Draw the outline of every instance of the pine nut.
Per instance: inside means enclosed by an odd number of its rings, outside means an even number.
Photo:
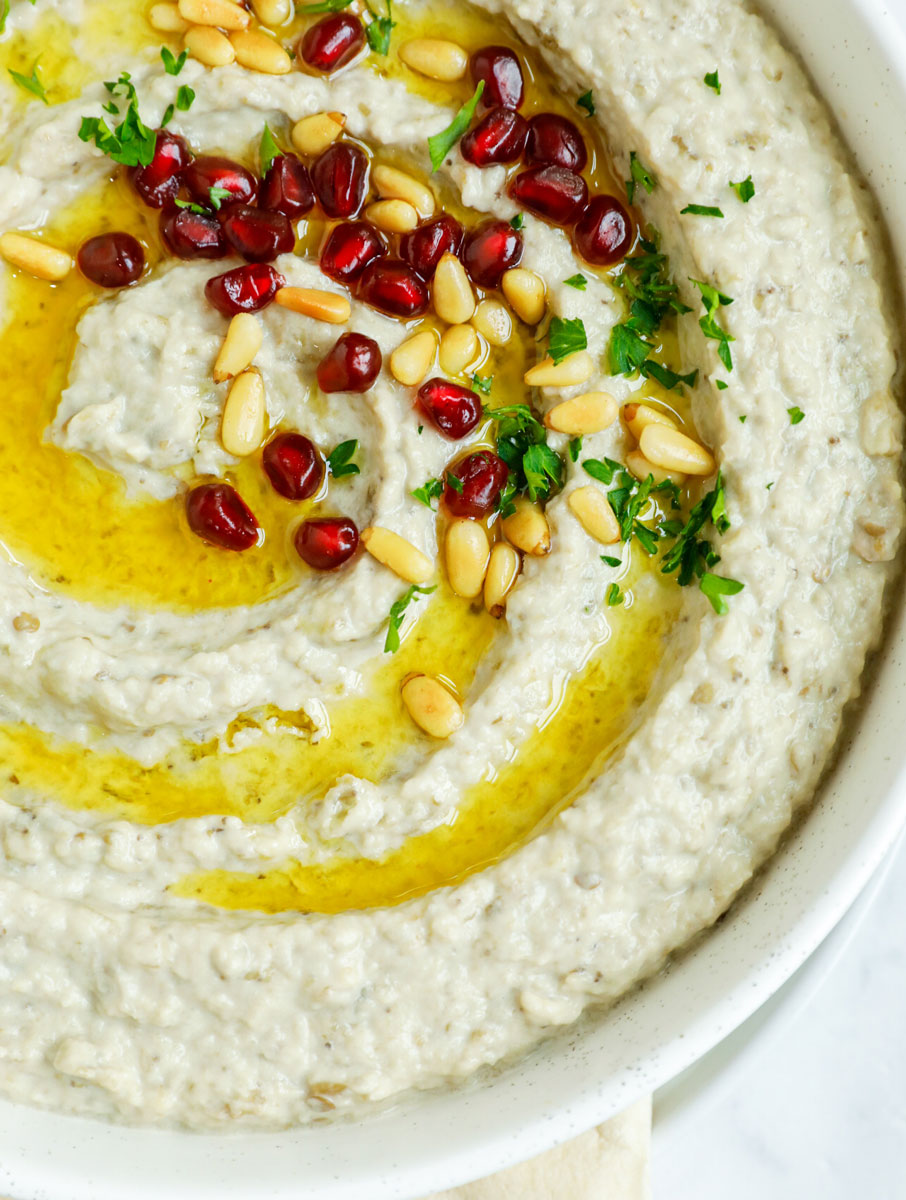
[[[247,29],[250,22],[249,13],[233,0],[178,0],[179,14],[192,25],[211,26],[230,31]]]
[[[553,407],[544,418],[544,425],[551,430],[572,436],[581,436],[599,432],[611,425],[617,417],[618,405],[614,398],[606,392],[589,392],[564,401]]]
[[[418,73],[435,80],[449,82],[459,80],[465,75],[468,62],[468,56],[465,50],[456,43],[444,39],[416,38],[404,42],[399,48],[399,57],[405,64]]]
[[[264,384],[257,370],[247,370],[237,376],[230,389],[223,411],[221,423],[221,441],[227,453],[243,458],[257,450],[264,440],[267,415]]]
[[[623,407],[621,414],[630,432],[639,442],[643,430],[648,424],[660,424],[674,429],[678,428],[677,423],[669,415],[647,405],[639,403],[630,403]]]
[[[390,233],[403,233],[411,231],[418,225],[419,217],[415,208],[407,201],[399,199],[385,199],[373,203],[366,208],[366,217],[381,230]]]
[[[651,474],[656,484],[669,481],[681,487],[686,481],[686,475],[680,472],[665,470],[648,461],[640,451],[634,450],[626,454],[626,467],[639,481],[645,481]]]
[[[344,324],[351,318],[351,304],[348,298],[337,293],[324,290],[293,287],[284,287],[277,291],[275,297],[276,302],[283,307],[303,315],[332,324]]]
[[[284,47],[271,36],[259,30],[246,30],[232,33],[229,38],[236,55],[236,61],[244,68],[266,74],[281,75],[289,73],[292,67],[292,61]]]
[[[530,501],[525,497],[518,497],[514,502],[516,511],[502,520],[502,527],[506,538],[518,549],[532,556],[542,557],[549,553],[551,544],[549,523],[539,505]]]
[[[432,677],[423,675],[413,675],[406,680],[401,689],[402,700],[413,721],[425,732],[438,739],[445,739],[461,727],[463,720],[463,712],[460,703],[440,681]]]
[[[568,501],[569,507],[589,535],[602,544],[609,545],[620,541],[620,526],[605,493],[591,484],[576,489],[569,494]]]
[[[73,265],[73,259],[68,253],[36,238],[18,233],[9,232],[0,236],[0,255],[12,265],[38,278],[50,281],[60,281],[68,275]]]
[[[639,447],[643,455],[654,465],[666,470],[682,472],[689,475],[704,476],[712,474],[716,468],[715,460],[708,450],[681,432],[661,424],[650,424],[643,429]]]
[[[493,617],[498,618],[504,614],[508,595],[512,589],[521,570],[521,558],[518,552],[505,541],[496,542],[491,551],[484,586],[484,601],[486,609]]]
[[[437,266],[432,287],[432,296],[435,310],[440,318],[450,324],[461,324],[469,321],[475,310],[475,297],[469,280],[462,263],[454,254],[447,253],[442,256]]]
[[[149,13],[149,22],[156,31],[172,33],[183,32],[188,28],[188,24],[180,14],[177,3],[160,3],[153,5]]]
[[[451,520],[445,539],[445,561],[450,587],[457,596],[470,599],[478,596],[482,589],[489,560],[490,552],[487,533],[480,523],[464,518]]]
[[[261,24],[274,28],[284,24],[288,21],[293,11],[292,0],[252,0],[252,5],[255,15]]]
[[[506,345],[511,339],[513,331],[513,323],[509,312],[506,307],[497,300],[489,299],[484,299],[478,305],[472,318],[472,323],[479,332],[483,335],[490,345],[497,346]]]
[[[334,112],[320,112],[301,118],[293,127],[291,137],[293,144],[299,153],[305,156],[316,157],[325,151],[341,134],[346,122],[345,114]]]
[[[431,189],[403,171],[387,165],[376,165],[372,172],[372,181],[379,195],[383,198],[404,200],[411,204],[423,219],[434,214],[435,208],[435,198]]]
[[[226,66],[235,61],[235,51],[227,36],[217,29],[205,26],[193,26],[185,35],[184,44],[194,58],[206,66],[213,68]]]
[[[478,359],[481,349],[477,333],[471,325],[460,324],[448,327],[441,338],[439,356],[440,365],[443,372],[449,375],[459,374]]]
[[[36,632],[40,627],[40,622],[39,618],[32,614],[27,612],[21,612],[14,617],[12,622],[14,629],[18,632],[27,632],[31,633]]]
[[[361,532],[361,541],[369,553],[401,578],[412,584],[425,584],[434,577],[434,565],[429,558],[404,538],[392,531],[382,527],[370,527]]]
[[[262,327],[257,317],[249,313],[241,313],[232,318],[225,338],[213,369],[214,382],[223,382],[248,368],[261,347],[263,338]]]
[[[391,373],[397,381],[407,386],[415,386],[423,381],[433,365],[437,343],[436,335],[430,330],[424,330],[407,339],[392,352],[389,363]]]
[[[522,268],[514,268],[505,272],[502,278],[502,286],[505,297],[519,318],[524,322],[531,325],[537,324],[544,315],[546,306],[545,285],[540,276],[529,270]]]
[[[572,354],[555,365],[549,356],[525,373],[524,381],[527,385],[538,387],[562,388],[579,385],[587,382],[594,372],[594,364],[588,352],[584,350]]]

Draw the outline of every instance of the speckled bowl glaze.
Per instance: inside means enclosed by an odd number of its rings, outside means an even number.
[[[848,723],[841,755],[813,810],[722,922],[673,965],[602,1018],[593,1015],[527,1057],[452,1092],[414,1096],[369,1119],[268,1135],[204,1136],[114,1127],[0,1103],[0,1194],[23,1200],[153,1200],[163,1195],[260,1199],[305,1196],[315,1200],[407,1200],[492,1172],[578,1134],[669,1079],[719,1042],[773,994],[828,934],[865,885],[906,819],[906,749],[901,720],[906,696],[906,619],[897,588],[887,636],[862,708]],[[901,201],[906,185],[906,10],[899,20],[878,0],[827,0],[816,23],[812,0],[773,0],[762,7],[801,54],[884,208],[900,278],[906,261],[906,212]]]

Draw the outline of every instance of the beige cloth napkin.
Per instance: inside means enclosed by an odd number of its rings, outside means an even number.
[[[585,1134],[534,1159],[481,1180],[432,1195],[424,1200],[650,1200],[649,1158],[651,1123],[651,1100],[643,1099],[610,1121]]]

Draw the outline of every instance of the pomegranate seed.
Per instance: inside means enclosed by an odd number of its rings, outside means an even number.
[[[389,315],[405,318],[422,315],[429,307],[429,292],[424,280],[407,264],[397,260],[383,259],[371,263],[364,271],[359,284],[359,296],[369,305]]]
[[[425,279],[431,279],[442,256],[447,253],[458,255],[462,247],[464,235],[460,222],[450,215],[444,215],[420,226],[414,230],[401,236],[399,246],[401,258],[406,262]]]
[[[351,519],[343,517],[310,519],[302,522],[294,534],[295,548],[301,559],[312,568],[325,571],[337,568],[350,559],[357,549],[359,541],[358,529]]]
[[[186,511],[189,525],[193,532],[207,542],[229,550],[242,551],[250,548],[259,542],[261,530],[253,513],[232,486],[223,483],[197,486],[189,491],[186,502]]]
[[[593,197],[575,228],[575,244],[579,253],[587,262],[601,266],[612,265],[624,257],[630,250],[633,239],[633,225],[628,213],[619,200],[611,196],[604,195]]]
[[[187,208],[174,208],[163,213],[160,220],[160,230],[163,241],[170,253],[182,259],[219,259],[229,254],[229,247],[218,220],[211,213],[196,213]]]
[[[501,163],[511,163],[517,161],[525,148],[528,131],[528,125],[524,118],[514,111],[503,107],[497,107],[489,111],[476,127],[466,134],[460,141],[461,153],[467,161],[481,167]]]
[[[163,209],[175,197],[179,189],[183,173],[191,159],[191,153],[184,139],[165,130],[158,130],[156,136],[154,156],[149,164],[130,168],[128,174],[133,187],[146,206]]]
[[[203,156],[192,160],[184,174],[184,181],[193,199],[198,203],[215,209],[224,203],[237,202],[252,204],[257,196],[258,183],[254,176],[242,166],[228,158],[215,156]],[[212,189],[216,189],[212,198]]]
[[[224,235],[235,251],[250,262],[268,262],[281,254],[291,252],[295,245],[295,235],[289,219],[281,213],[268,211],[239,204],[232,204],[221,222]]]
[[[529,211],[558,225],[569,225],[576,221],[584,210],[588,202],[588,190],[584,179],[573,172],[557,166],[541,166],[530,168],[516,176],[509,185],[508,192],[512,199]]]
[[[474,391],[440,378],[434,378],[422,385],[417,395],[417,406],[428,420],[445,436],[452,440],[461,439],[474,429],[481,418],[481,401]]]
[[[104,288],[121,288],[135,282],[141,275],[144,268],[145,258],[142,246],[133,236],[123,232],[111,232],[91,238],[82,245],[78,253],[78,265],[83,274],[92,282]]]
[[[528,122],[528,134],[526,148],[526,159],[530,164],[556,165],[580,174],[588,162],[587,148],[576,124],[567,118],[554,113],[539,113]]]
[[[208,280],[205,289],[206,298],[222,315],[231,316],[241,313],[259,311],[272,302],[277,291],[286,285],[285,279],[268,264],[250,264],[232,270]]]
[[[363,47],[365,40],[364,25],[358,17],[348,14],[333,14],[325,17],[307,30],[299,43],[298,52],[305,63],[314,70],[325,73],[331,73],[349,62]]]
[[[347,143],[334,143],[318,157],[312,167],[311,176],[317,198],[325,214],[330,217],[344,219],[357,216],[362,208],[368,185],[369,163],[365,154],[360,148]]]
[[[523,237],[507,221],[492,219],[481,224],[467,239],[462,256],[464,265],[473,281],[481,287],[493,288],[498,286],[504,272],[518,265],[523,255]]]
[[[268,211],[280,213],[289,218],[301,217],[311,210],[316,200],[308,170],[298,158],[288,155],[281,155],[274,158],[262,182],[259,197],[259,207]]]
[[[307,437],[295,432],[277,434],[264,448],[262,456],[263,467],[275,491],[285,498],[296,501],[308,499],[320,489],[324,476],[324,465],[314,445]]]
[[[521,106],[524,96],[524,83],[522,70],[518,58],[512,50],[504,46],[495,45],[482,48],[471,56],[470,67],[473,82],[477,85],[482,79],[486,85],[481,100],[486,107],[500,106],[516,110]]]
[[[320,259],[321,270],[332,279],[345,284],[355,282],[371,262],[387,254],[387,244],[375,227],[363,220],[336,225],[326,240]]]
[[[371,386],[381,369],[382,357],[378,344],[371,338],[355,332],[348,332],[341,336],[316,369],[319,388],[325,393],[344,392],[363,393]]]
[[[479,451],[467,457],[446,473],[443,500],[448,511],[454,516],[481,519],[487,516],[496,506],[501,492],[507,481],[509,473],[507,465],[495,453],[488,451]],[[462,491],[455,490],[447,481],[451,474],[462,483]]]

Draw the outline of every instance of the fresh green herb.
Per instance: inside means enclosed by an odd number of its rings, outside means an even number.
[[[414,498],[429,508],[433,508],[433,501],[437,500],[442,495],[444,488],[443,481],[439,478],[431,478],[425,482],[422,486],[416,489],[411,493]]]
[[[613,568],[619,568],[622,564],[622,560],[621,558],[609,555],[600,555],[601,561]]]
[[[108,112],[122,117],[119,123],[112,131],[103,118],[83,117],[78,136],[82,142],[93,142],[100,150],[114,161],[127,166],[149,165],[153,158],[156,144],[156,132],[144,124],[140,117],[135,89],[128,72],[123,72],[116,82],[105,82],[104,86],[113,98],[107,108]],[[117,100],[126,102],[125,111],[121,110]]]
[[[743,424],[745,423],[747,419],[747,415],[742,413],[739,417],[739,422]]]
[[[739,581],[717,575],[706,571],[701,577],[699,583],[700,589],[710,602],[715,612],[719,615],[726,615],[730,608],[723,597],[738,594],[745,585]]]
[[[0,0],[0,35],[5,31],[6,21],[9,14],[10,0]]]
[[[680,586],[687,586],[697,577],[701,589],[719,615],[724,615],[728,610],[723,596],[736,594],[743,589],[743,583],[714,574],[710,569],[720,561],[720,556],[712,548],[708,540],[699,536],[708,522],[721,535],[731,527],[726,513],[724,483],[719,472],[715,485],[693,508],[675,543],[662,559],[661,571],[666,574],[677,572],[677,581]]]
[[[522,213],[518,213],[510,220],[510,224],[513,229],[518,231],[524,228],[524,216]]]
[[[720,327],[716,319],[720,307],[732,304],[733,300],[713,286],[702,281],[691,279],[690,281],[700,290],[706,314],[698,320],[705,337],[719,341],[718,354],[727,371],[732,371],[733,367],[729,343],[736,340]]]
[[[594,115],[596,111],[592,90],[589,90],[578,97],[576,102],[577,106],[581,108],[586,112],[586,116],[590,117]]]
[[[193,213],[205,215],[208,210],[196,203],[184,200],[177,197],[173,201],[178,208],[187,209]]]
[[[178,76],[183,68],[188,57],[188,50],[184,50],[177,58],[168,47],[163,46],[160,51],[160,55],[167,75]]]
[[[719,379],[714,382],[718,390],[726,390],[729,386],[727,382]]]
[[[640,183],[649,195],[657,185],[657,180],[653,173],[645,167],[638,158],[634,150],[630,154],[630,179],[626,181],[626,188],[628,203],[633,205],[636,186]]]
[[[483,395],[489,395],[493,384],[493,376],[481,377],[477,373],[472,375],[472,383],[474,388]]]
[[[679,374],[652,360],[647,360],[641,364],[640,369],[642,374],[649,378],[653,378],[667,390],[678,390],[681,384],[691,387],[695,385],[698,373],[698,368],[686,374]]]
[[[546,499],[562,486],[564,462],[547,442],[547,431],[528,406],[520,403],[496,408],[484,408],[485,415],[497,422],[496,441],[496,452],[508,467],[510,474],[509,482],[500,497],[500,512],[504,517],[511,512],[513,498],[524,493],[533,501]]]
[[[48,102],[45,89],[38,76],[38,62],[36,59],[29,77],[9,68],[9,73],[15,83],[39,99],[46,105]]]
[[[478,84],[472,96],[459,110],[450,125],[428,139],[429,154],[432,165],[432,173],[437,171],[452,148],[467,130],[476,110],[485,86],[483,79]]]
[[[452,491],[459,495],[462,495],[464,491],[464,483],[460,478],[451,472],[448,471],[445,477],[445,481]]]
[[[214,186],[209,189],[209,198],[211,206],[215,211],[219,211],[223,200],[229,200],[233,193],[228,189],[218,186]]]
[[[688,204],[684,209],[680,210],[681,215],[695,215],[719,218],[723,218],[724,214],[719,207],[694,204]]]
[[[353,0],[319,0],[319,3],[309,4],[296,4],[299,14],[303,16],[338,12],[343,10],[351,4]]]
[[[729,181],[729,186],[735,191],[738,198],[744,203],[748,203],[755,194],[755,190],[751,174],[745,180],[738,182]]]
[[[721,92],[721,84],[719,80],[718,70],[714,70],[713,72],[710,72],[705,75],[703,81],[705,85],[714,90],[719,96]]]
[[[801,422],[805,418],[805,413],[798,406],[794,406],[787,409],[791,425],[795,425]]]
[[[327,459],[327,467],[330,475],[337,479],[347,476],[360,475],[360,468],[350,460],[357,451],[358,444],[357,440],[352,439],[340,443],[330,454]]]
[[[388,620],[388,629],[384,646],[384,653],[394,653],[400,648],[400,639],[399,632],[407,609],[410,603],[422,595],[427,595],[432,593],[436,590],[436,586],[424,587],[413,585],[391,607]]]
[[[614,582],[609,585],[606,595],[606,602],[608,606],[616,606],[623,603],[624,596],[618,584]]]
[[[568,451],[571,461],[575,463],[577,461],[582,448],[583,438],[581,437],[575,437],[570,440],[568,446]]]
[[[555,365],[559,363],[574,353],[587,349],[587,337],[583,321],[579,318],[571,319],[565,319],[555,316],[551,320],[549,331],[549,354]]]
[[[774,485],[774,481],[772,481],[766,484],[766,490],[770,491],[773,487]]]
[[[417,429],[417,434],[420,436],[423,432],[424,427],[423,425],[419,425]]]
[[[577,273],[564,281],[566,285],[574,288],[580,291],[586,291],[587,279],[583,274]]]
[[[385,56],[389,51],[392,30],[396,24],[392,19],[391,0],[386,0],[387,16],[379,16],[366,1],[366,7],[372,19],[366,28],[366,36],[370,47],[373,51]]]
[[[180,111],[188,111],[194,102],[195,98],[195,91],[188,85],[181,85],[178,90],[176,100],[176,108]]]
[[[616,474],[625,471],[621,464],[606,457],[602,460],[590,459],[583,461],[582,465],[584,470],[593,478],[609,486],[613,481]]]
[[[259,146],[259,162],[261,174],[264,175],[269,169],[274,159],[281,155],[281,151],[267,123],[265,123]]]

